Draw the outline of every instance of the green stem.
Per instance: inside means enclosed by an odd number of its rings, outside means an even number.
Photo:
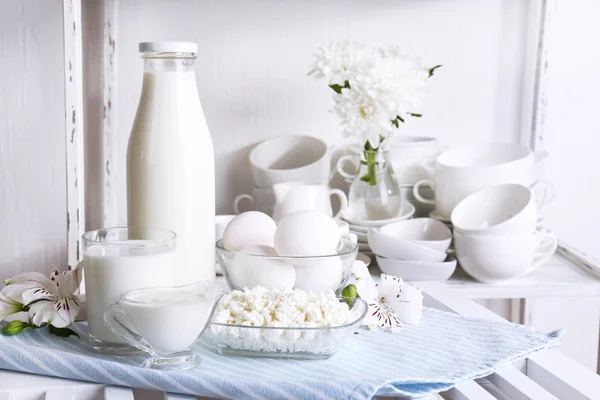
[[[364,150],[364,156],[365,160],[363,163],[367,165],[367,173],[359,179],[365,182],[369,183],[370,186],[374,186],[377,185],[377,177],[376,173],[377,159],[377,154],[378,156],[377,150],[373,149],[374,150]]]

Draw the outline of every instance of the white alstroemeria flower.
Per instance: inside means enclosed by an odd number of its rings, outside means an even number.
[[[344,86],[346,81],[352,82],[356,74],[372,56],[372,52],[368,50],[364,44],[354,41],[349,40],[331,43],[329,46],[321,46],[314,55],[315,59],[308,74],[320,78],[329,78],[329,85],[337,85]]]
[[[409,283],[404,281],[400,278],[389,275],[382,274],[380,283],[377,285],[379,300],[393,310],[400,318],[404,322],[414,325],[418,324],[422,316],[423,298],[422,291]]]
[[[370,310],[362,323],[370,329],[382,329],[392,332],[398,331],[402,326],[402,321],[416,326],[422,317],[423,299],[421,290],[397,277],[381,273],[381,280],[379,284],[375,284],[364,263],[358,261],[353,264],[348,283],[356,285],[358,296],[367,302]]]
[[[38,272],[30,272],[16,276],[5,281],[6,285],[2,292],[9,294],[13,299],[19,296],[22,300],[22,304],[29,307],[28,313],[31,324],[38,326],[48,323],[57,328],[63,328],[74,323],[80,307],[78,298],[74,294],[78,288],[81,281],[81,273],[79,268],[69,271],[59,271],[55,268],[51,273],[49,278]]]
[[[23,307],[23,304],[7,295],[6,295],[3,290],[0,294],[0,322],[6,317],[16,313],[22,311]]]

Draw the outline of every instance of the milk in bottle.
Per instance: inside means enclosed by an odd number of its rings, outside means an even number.
[[[175,285],[181,285],[203,280],[215,280],[215,179],[213,146],[196,87],[194,66],[197,50],[196,43],[174,42],[148,42],[138,44],[144,66],[144,72],[141,97],[129,141],[127,156],[127,182],[128,226],[151,226],[169,229],[177,234]]]

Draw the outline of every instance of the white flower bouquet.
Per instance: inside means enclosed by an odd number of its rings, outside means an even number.
[[[408,117],[422,117],[420,110],[426,96],[428,80],[441,65],[428,68],[424,67],[420,60],[404,54],[396,47],[368,49],[364,44],[358,42],[342,41],[319,48],[308,75],[329,80],[329,87],[335,92],[334,99],[335,105],[333,109],[341,119],[345,137],[355,137],[364,148],[368,173],[360,178],[371,185],[377,185],[375,172],[376,154],[382,141]]]

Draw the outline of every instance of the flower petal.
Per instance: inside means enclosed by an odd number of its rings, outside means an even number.
[[[382,274],[378,292],[379,298],[384,303],[401,319],[407,323],[415,325],[419,322],[422,316],[423,300],[423,296],[421,290],[399,278],[393,276]]]
[[[62,328],[72,324],[75,320],[79,312],[80,307],[78,298],[75,296],[68,296],[58,299],[53,302],[55,312],[55,316],[52,320],[52,325],[58,328]]]
[[[17,284],[28,284],[32,285],[37,282],[37,286],[41,286],[50,287],[52,284],[49,278],[38,272],[29,272],[27,273],[21,274],[8,279],[5,282],[6,285]]]
[[[377,289],[368,269],[365,263],[361,261],[355,261],[352,266],[349,279],[347,284],[355,284],[359,296],[368,303],[374,301],[377,297]]]
[[[47,300],[52,301],[57,297],[53,293],[49,292],[46,288],[40,287],[30,287],[23,291],[22,296],[23,304],[28,305],[36,301],[43,300]]]
[[[55,310],[51,301],[44,300],[35,303],[30,307],[28,316],[29,316],[30,321],[33,325],[40,326],[46,323],[50,323],[54,316]]]
[[[75,293],[79,287],[81,280],[81,267],[74,268],[76,269],[65,271],[60,271],[56,268],[53,269],[50,275],[50,279],[54,285],[55,284],[57,289],[57,293],[59,297],[63,297],[71,295]]]
[[[2,321],[5,317],[21,311],[23,307],[21,303],[16,301],[0,292],[0,321]]]

